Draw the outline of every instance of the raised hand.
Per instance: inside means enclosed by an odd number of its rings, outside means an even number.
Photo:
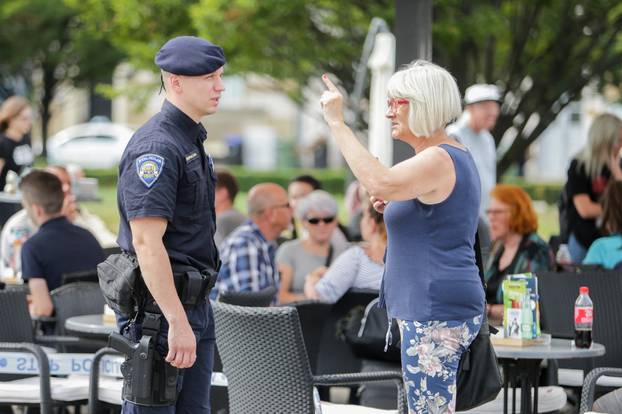
[[[343,122],[343,97],[333,82],[329,79],[327,74],[322,75],[322,80],[328,89],[321,94],[320,102],[322,107],[324,119],[328,124]]]

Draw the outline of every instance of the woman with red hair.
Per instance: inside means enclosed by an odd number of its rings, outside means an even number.
[[[491,190],[491,202],[486,212],[490,225],[491,238],[493,242],[485,269],[485,277],[487,281],[486,293],[488,314],[491,319],[501,320],[503,316],[502,293],[501,285],[507,275],[544,270],[550,270],[554,268],[554,259],[548,244],[537,235],[538,220],[529,195],[518,186],[506,184],[498,184]]]

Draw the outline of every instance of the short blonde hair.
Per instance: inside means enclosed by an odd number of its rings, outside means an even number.
[[[408,120],[409,127],[416,136],[425,137],[431,136],[435,132],[441,129],[459,117],[462,112],[460,93],[454,77],[445,69],[428,61],[417,60],[393,75],[388,84],[388,98],[404,98],[410,100]]]

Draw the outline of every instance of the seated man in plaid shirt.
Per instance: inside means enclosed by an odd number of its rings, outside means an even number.
[[[247,201],[249,220],[229,235],[222,244],[220,256],[222,263],[215,289],[212,290],[211,296],[214,300],[218,294],[234,291],[239,292],[259,291],[271,286],[278,287],[278,271],[274,258],[276,247],[276,238],[290,225],[292,214],[286,191],[278,185],[273,183],[263,183],[254,186],[249,191]]]

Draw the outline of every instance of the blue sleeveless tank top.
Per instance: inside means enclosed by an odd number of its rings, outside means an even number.
[[[469,152],[448,144],[440,144],[442,148],[451,156],[455,170],[456,180],[453,190],[445,200],[436,204],[424,204],[416,199],[389,202],[384,213],[388,240],[380,303],[385,302],[389,317],[417,321],[433,321],[464,320],[484,313],[484,292],[475,258],[474,245],[478,222],[480,198],[480,180],[473,158]]]

